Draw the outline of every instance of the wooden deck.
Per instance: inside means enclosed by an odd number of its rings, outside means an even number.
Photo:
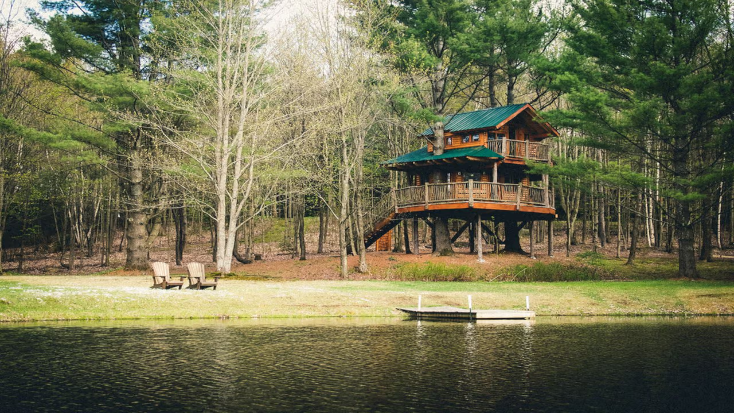
[[[420,309],[416,308],[396,308],[399,310],[408,314],[412,317],[419,318],[452,319],[487,320],[518,320],[535,318],[535,312],[531,311],[517,310],[472,310],[471,313],[469,309],[444,306],[442,307],[424,307]]]

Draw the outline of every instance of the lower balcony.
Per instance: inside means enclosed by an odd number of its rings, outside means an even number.
[[[401,188],[394,191],[393,205],[398,213],[411,212],[417,212],[421,210],[439,210],[472,208],[477,209],[511,211],[546,214],[555,214],[554,195],[549,189],[515,184],[480,182],[470,180],[466,182],[430,184]]]

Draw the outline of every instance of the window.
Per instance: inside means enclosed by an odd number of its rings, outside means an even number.
[[[470,135],[464,135],[462,138],[462,143],[468,143],[470,140]]]
[[[496,134],[496,139],[500,139],[501,140],[505,138],[505,135],[503,134]]]
[[[479,141],[479,134],[474,134],[472,137],[472,141],[476,142]]]
[[[447,142],[447,146],[448,146],[452,145],[452,137],[448,137],[446,138]]]

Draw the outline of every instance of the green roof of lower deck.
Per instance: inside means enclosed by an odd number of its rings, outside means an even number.
[[[483,146],[477,146],[465,148],[446,150],[440,155],[435,155],[431,152],[428,152],[427,146],[383,163],[383,165],[389,165],[424,161],[446,159],[466,157],[475,157],[497,159],[504,159],[504,157],[497,153]]]

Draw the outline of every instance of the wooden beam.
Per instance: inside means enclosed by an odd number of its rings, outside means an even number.
[[[428,218],[424,217],[422,217],[422,219],[432,231],[434,227],[434,224],[430,222],[430,220]]]
[[[462,234],[467,228],[470,224],[470,222],[468,219],[458,230],[455,235],[451,238],[451,243],[454,243]]]

